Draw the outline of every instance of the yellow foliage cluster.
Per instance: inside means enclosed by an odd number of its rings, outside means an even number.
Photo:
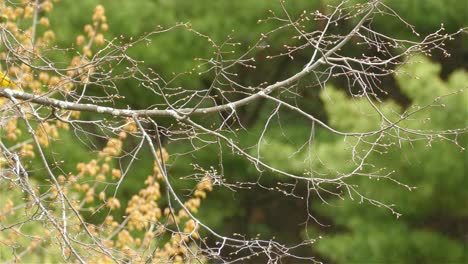
[[[150,247],[156,247],[153,262],[183,263],[189,250],[190,243],[201,238],[198,232],[199,225],[190,215],[197,212],[203,200],[212,189],[211,178],[204,178],[196,186],[191,196],[183,204],[184,208],[177,211],[172,208],[162,206],[159,201],[168,182],[161,168],[169,161],[169,153],[163,148],[157,151],[157,159],[154,163],[152,174],[146,178],[144,187],[135,194],[128,203],[109,191],[108,186],[116,186],[125,179],[123,171],[115,166],[115,159],[122,155],[125,138],[138,132],[138,127],[132,119],[127,119],[118,135],[107,140],[106,144],[95,157],[76,164],[76,173],[59,172],[55,180],[48,183],[31,183],[35,195],[44,199],[45,203],[51,214],[59,212],[66,214],[66,227],[71,236],[80,237],[84,234],[90,234],[98,239],[105,249],[120,252],[121,256],[130,259],[133,263],[144,262],[143,256]],[[49,47],[55,38],[55,33],[50,28],[52,23],[45,15],[54,8],[55,0],[31,1],[24,0],[14,6],[2,3],[0,7],[0,14],[5,16],[4,26],[21,44],[14,52],[19,56],[24,56],[25,60],[13,63],[3,70],[0,64],[0,72],[5,72],[2,76],[3,87],[40,95],[61,94],[65,97],[79,85],[88,85],[95,70],[90,62],[93,52],[93,47],[103,45],[107,42],[103,34],[109,29],[104,7],[100,5],[96,6],[92,19],[92,23],[84,26],[84,34],[77,37],[76,42],[82,52],[71,59],[68,71],[63,74],[34,68],[29,62],[40,57],[43,50]],[[45,149],[64,132],[68,130],[70,125],[67,120],[80,118],[80,111],[56,111],[32,124],[33,129],[28,132],[36,138],[40,146]],[[47,225],[35,227],[34,235],[21,233],[21,230],[13,229],[8,233],[9,237],[4,241],[0,235],[0,243],[9,246],[15,244],[19,237],[25,238],[28,244],[24,252],[29,254],[41,248],[52,241],[61,241],[61,232]],[[25,130],[18,122],[17,112],[11,111],[1,127],[2,132],[1,137],[17,145],[22,158],[36,159],[38,155],[34,144],[21,138]],[[14,208],[20,202],[25,203],[24,210],[28,212],[38,208],[32,194],[23,199],[1,201],[0,221],[5,222],[10,217],[16,217]],[[108,214],[102,224],[88,224],[81,213],[98,213],[105,210]],[[109,263],[113,260],[98,249],[90,255],[86,261],[90,263]],[[21,102],[20,106],[27,118],[39,116],[30,104]],[[73,256],[72,251],[68,246],[54,245],[58,255]],[[14,163],[9,157],[0,156],[0,166],[5,167]],[[0,61],[7,61],[8,51],[0,47]],[[163,236],[169,237],[169,241],[161,246],[154,241]],[[8,99],[0,98],[0,108],[10,103]],[[53,120],[53,114],[60,115],[62,121]],[[125,214],[125,218],[119,217],[115,210]],[[33,23],[18,23],[18,21],[33,21]],[[21,261],[21,253],[15,259]],[[63,203],[70,208],[62,209]],[[178,228],[168,228],[171,224]],[[39,31],[34,27],[43,27]],[[41,177],[46,174],[40,171]]]
[[[101,183],[105,183],[108,178],[115,179],[120,179],[121,175],[121,170],[112,167],[112,157],[116,157],[121,153],[123,142],[118,138],[110,138],[103,150],[98,153],[98,159],[93,159],[86,163],[81,162],[77,164],[77,168],[78,172],[76,176],[71,175],[69,178],[69,183],[74,183],[74,189],[85,194],[85,202],[89,204],[95,201],[96,197],[101,201],[105,201],[107,207],[113,210],[120,208],[120,201],[112,196],[106,200],[106,196],[105,192],[101,191],[96,195],[96,187]],[[95,179],[95,184],[91,185],[88,183],[81,184],[76,181],[90,176]]]
[[[0,220],[1,222],[5,222],[7,214],[8,215],[14,215],[15,213],[14,209],[13,211],[14,204],[12,200],[11,199],[7,199],[3,207],[0,211]]]
[[[11,119],[9,120],[8,120],[3,128],[6,133],[6,137],[7,139],[12,141],[16,141],[17,137],[17,136],[21,135],[22,132],[21,131],[17,126],[17,119]]]
[[[99,153],[99,157],[108,157],[117,156],[121,153],[122,147],[122,142],[120,139],[114,138],[110,138],[112,139],[109,139],[105,148]]]
[[[103,33],[107,31],[109,27],[107,23],[107,18],[105,15],[105,10],[102,5],[98,5],[95,9],[92,18],[93,24],[86,24],[83,28],[85,35],[79,35],[76,39],[76,44],[82,47],[83,56],[75,56],[72,58],[70,66],[73,69],[66,72],[69,77],[79,76],[81,83],[88,84],[90,80],[90,76],[94,73],[94,66],[89,64],[88,58],[93,57],[92,45],[94,44],[98,46],[104,45],[106,40]]]
[[[50,142],[49,138],[57,139],[59,137],[59,133],[56,125],[52,124],[49,124],[49,122],[45,122],[38,126],[38,127],[36,131],[36,136],[39,142],[42,146],[47,147],[49,146]]]

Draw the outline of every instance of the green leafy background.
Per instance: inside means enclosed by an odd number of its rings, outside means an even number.
[[[355,200],[326,197],[327,205],[315,196],[311,201],[313,216],[326,223],[326,227],[315,224],[304,226],[306,207],[302,201],[257,187],[232,192],[225,188],[216,188],[204,202],[197,216],[215,229],[225,234],[240,233],[269,239],[273,236],[287,244],[299,243],[305,238],[321,238],[311,246],[297,253],[317,256],[322,261],[334,263],[467,263],[468,210],[467,195],[468,178],[465,174],[466,154],[457,145],[435,138],[429,145],[427,141],[395,144],[384,154],[371,156],[370,161],[387,172],[394,171],[393,176],[404,184],[417,187],[413,191],[389,181],[355,177],[350,181],[359,185],[360,192],[388,204],[396,204],[395,209],[403,215],[397,219],[389,210]],[[243,44],[232,49],[238,52],[246,52],[248,44],[257,40],[261,33],[275,27],[275,23],[257,23],[270,15],[269,10],[280,13],[278,1],[263,0],[249,1],[122,0],[82,1],[61,0],[51,15],[51,26],[56,30],[57,46],[70,46],[89,20],[96,4],[104,4],[111,31],[105,34],[108,39],[123,35],[127,40],[153,30],[159,25],[168,26],[178,22],[190,22],[194,29],[220,42],[230,35]],[[397,119],[401,113],[429,104],[439,95],[444,107],[432,107],[414,116],[418,121],[405,124],[412,128],[433,130],[467,127],[467,96],[464,90],[468,84],[466,36],[462,36],[447,46],[453,57],[443,60],[436,53],[432,58],[418,57],[403,69],[409,73],[393,76],[387,87],[400,92],[404,97],[389,96],[381,106],[391,119]],[[293,173],[302,173],[311,169],[319,173],[339,171],[348,173],[353,167],[349,146],[354,140],[350,138],[346,140],[316,128],[313,148],[295,152],[309,138],[311,124],[287,111],[280,109],[281,120],[272,122],[261,143],[261,155],[267,163]],[[350,97],[339,81],[324,88],[307,88],[295,102],[336,129],[347,131],[363,131],[375,129],[381,121],[364,100]],[[195,65],[194,57],[210,58],[213,51],[204,39],[182,28],[171,32],[151,37],[149,46],[143,44],[133,47],[128,53],[165,76],[189,69]],[[423,34],[437,30],[442,23],[450,33],[466,25],[467,5],[464,1],[417,0],[413,1],[395,0],[385,2]],[[170,161],[169,171],[176,189],[183,195],[197,183],[177,178],[193,172],[191,162],[207,167],[217,163],[216,149],[209,148],[190,156],[180,156]],[[282,176],[267,174],[259,176],[254,167],[238,156],[231,155],[227,147],[223,156],[226,180],[233,183],[239,181],[260,181],[264,186],[274,187],[279,179],[285,180]],[[273,82],[301,68],[307,61],[307,53],[293,60],[259,61],[259,71],[245,73],[243,83],[256,84],[260,80]],[[48,151],[48,157],[59,157],[66,162],[62,168],[65,173],[75,171],[74,164],[89,156],[88,149],[70,134],[55,143]],[[143,181],[151,170],[152,159],[149,150],[145,149],[141,159],[134,165],[132,174],[126,180],[119,193],[123,204],[144,185]],[[122,104],[140,109],[161,99],[150,95],[135,80],[125,80],[117,85],[126,99]],[[293,16],[305,9],[312,11],[316,9],[327,10],[338,0],[319,1],[298,0],[285,2]],[[374,27],[393,36],[412,38],[411,30],[393,26],[395,19],[383,16],[374,20]],[[253,122],[247,131],[241,131],[236,140],[245,147],[255,144],[263,130],[263,122]],[[259,120],[266,120],[275,107],[263,101],[261,107],[247,109],[246,113],[256,112]],[[209,77],[186,76],[180,80],[180,84],[189,87],[203,87]],[[57,262],[40,252],[25,257],[24,261]],[[166,147],[171,154],[191,149],[188,145],[173,143]],[[271,43],[282,43],[289,40],[290,35],[286,33],[272,36]],[[8,260],[12,253],[0,246],[0,259]],[[461,135],[457,142],[466,148],[467,137]],[[221,122],[217,117],[203,122]],[[343,32],[349,30],[350,24],[343,26]],[[99,215],[89,221],[100,221]],[[115,217],[121,217],[124,212],[117,212]],[[0,196],[0,206],[6,202]],[[262,263],[261,259],[251,263]]]

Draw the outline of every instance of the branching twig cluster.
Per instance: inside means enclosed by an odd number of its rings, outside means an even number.
[[[108,27],[102,5],[96,8],[92,25],[85,27],[87,35],[76,39],[82,48],[66,68],[46,54],[53,52],[70,52],[48,45],[54,40],[51,32],[39,37],[37,27],[47,22],[39,17],[50,1],[33,1],[25,6],[26,13],[31,7],[31,27],[27,29],[16,28],[12,17],[2,24],[0,35],[6,69],[17,85],[0,88],[0,123],[5,132],[0,141],[1,155],[0,185],[23,192],[23,204],[7,203],[0,216],[5,217],[21,210],[25,212],[16,223],[0,224],[1,232],[13,231],[31,240],[30,245],[23,249],[15,243],[0,242],[9,245],[16,259],[48,243],[58,246],[63,259],[86,263],[93,260],[105,259],[120,263],[128,260],[146,262],[158,261],[179,262],[198,259],[202,264],[208,257],[231,263],[262,255],[271,263],[278,263],[283,257],[315,262],[313,257],[300,256],[294,253],[297,248],[310,246],[314,240],[291,246],[272,239],[251,238],[214,229],[202,221],[196,214],[201,202],[213,188],[246,189],[256,186],[307,201],[308,208],[312,196],[326,201],[325,195],[348,197],[387,208],[397,215],[392,206],[366,196],[349,180],[356,177],[380,178],[392,181],[409,189],[413,188],[392,178],[392,174],[373,166],[367,161],[370,155],[394,146],[386,138],[409,141],[441,139],[456,143],[457,135],[465,133],[467,128],[436,131],[426,131],[411,128],[408,123],[412,116],[430,106],[402,114],[397,118],[381,112],[379,95],[386,92],[380,85],[381,77],[394,74],[412,55],[442,50],[444,43],[464,31],[447,34],[443,28],[416,41],[395,38],[373,28],[373,18],[382,15],[390,16],[417,35],[415,29],[381,1],[374,0],[364,4],[351,5],[345,1],[326,13],[305,11],[296,17],[290,14],[284,1],[280,1],[283,14],[273,14],[261,23],[276,22],[275,29],[265,33],[242,54],[232,55],[230,49],[238,45],[231,37],[221,44],[185,24],[158,29],[135,40],[103,39]],[[263,141],[272,120],[280,117],[280,109],[311,123],[311,135],[305,139],[305,147],[313,145],[315,130],[322,129],[341,137],[351,144],[353,170],[349,171],[332,171],[326,175],[312,170],[299,174],[271,164],[261,156],[265,149]],[[335,78],[344,78],[353,91],[351,96],[365,98],[381,120],[376,129],[369,131],[342,131],[329,125],[289,99],[296,96],[295,89],[322,89]],[[168,77],[156,72],[128,54],[128,48],[143,43],[150,37],[170,32],[177,27],[206,40],[215,52],[211,58],[197,58],[198,65],[191,70]],[[293,36],[279,53],[267,56],[264,60],[309,55],[308,62],[289,77],[270,84],[263,82],[253,86],[244,85],[238,70],[246,68],[255,73],[257,49],[269,49],[265,44],[271,37],[285,32]],[[149,148],[155,162],[153,171],[145,182],[146,186],[129,202],[124,220],[113,219],[112,212],[120,208],[119,190],[133,172],[135,162],[140,159],[144,148]],[[67,130],[79,141],[86,145],[94,159],[78,164],[76,172],[61,171],[63,157],[49,154],[48,148],[56,144]],[[238,141],[238,134],[250,128],[242,126],[241,108],[266,100],[274,109],[268,117],[256,121],[264,126],[253,147]],[[157,98],[154,104],[139,109],[117,107],[126,101],[119,93],[121,80],[135,80],[141,85],[134,88],[149,91]],[[190,175],[171,175],[168,163],[171,159],[215,149],[210,169],[194,163],[194,173]],[[247,182],[236,182],[224,168],[226,154],[235,155],[249,162],[257,171],[259,177]],[[173,178],[185,178],[198,180],[188,200],[173,184]],[[178,87],[178,80],[185,76],[209,79],[207,87]],[[361,46],[372,52],[356,57],[347,55],[346,47],[352,44]],[[264,175],[280,175],[281,182],[275,187],[263,186],[260,179]],[[43,227],[44,232],[31,235],[21,232],[34,221]],[[99,213],[108,215],[100,225],[90,223],[85,215]],[[190,149],[184,153],[172,153],[169,144],[185,144]],[[336,33],[344,23],[353,23],[353,27],[345,34]],[[302,183],[307,188],[307,195],[299,195],[293,190]],[[313,79],[306,87],[297,88],[298,82],[305,77]],[[105,140],[107,145],[103,148],[96,146],[98,139]],[[205,240],[200,234],[208,234],[216,243]],[[142,239],[130,233],[135,230],[144,234]],[[319,222],[311,213],[305,212],[307,218]],[[92,118],[81,118],[85,112],[93,113]],[[162,199],[166,199],[167,207],[158,203]],[[32,159],[39,159],[39,163],[27,163]],[[311,21],[319,23],[321,27],[312,26]],[[124,148],[128,141],[132,149]]]

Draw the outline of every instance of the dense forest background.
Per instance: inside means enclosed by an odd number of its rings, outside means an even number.
[[[404,143],[380,154],[372,154],[372,162],[390,172],[402,183],[416,188],[410,190],[404,186],[390,182],[355,178],[362,192],[388,204],[394,204],[396,212],[354,199],[341,200],[323,193],[324,200],[317,199],[309,205],[318,224],[297,225],[305,221],[306,201],[290,196],[278,200],[271,190],[254,186],[233,192],[227,188],[215,188],[198,211],[197,216],[215,229],[231,234],[236,233],[267,238],[274,236],[285,243],[299,243],[305,238],[316,238],[317,242],[299,254],[316,255],[317,259],[329,263],[466,263],[468,259],[468,195],[466,188],[468,181],[465,170],[468,161],[466,153],[467,138],[464,134],[457,145],[439,141]],[[281,12],[277,1],[265,0],[246,1],[124,0],[82,1],[61,0],[50,15],[50,22],[56,33],[57,47],[74,45],[77,35],[89,21],[89,17],[97,3],[106,7],[109,31],[105,33],[108,39],[115,37],[127,42],[155,29],[157,25],[167,26],[172,24],[189,22],[194,29],[219,43],[230,37],[242,44],[233,48],[238,52],[245,52],[261,33],[272,29],[274,24],[261,22],[275,12]],[[389,109],[411,109],[428,103],[437,96],[442,96],[446,108],[423,111],[417,118],[431,120],[419,126],[426,129],[446,129],[468,126],[467,95],[444,97],[468,86],[468,55],[467,34],[447,43],[446,49],[452,55],[448,58],[442,53],[426,54],[414,58],[402,69],[420,77],[416,79],[404,74],[385,77],[382,81],[387,93],[381,95]],[[340,138],[317,130],[315,151],[317,156],[310,157],[304,152],[296,153],[311,131],[310,122],[288,117],[289,112],[283,111],[281,120],[272,120],[268,133],[264,135],[262,155],[269,163],[290,172],[301,173],[309,169],[325,173],[335,170],[346,171],[350,157],[348,145]],[[362,119],[362,113],[371,112],[368,105],[350,97],[344,79],[334,79],[325,87],[310,87],[307,78],[300,82],[298,90],[300,97],[294,98],[295,103],[334,127],[351,131],[359,131],[376,128],[376,117],[370,114],[368,119]],[[208,57],[213,51],[203,36],[176,29],[165,34],[158,34],[130,48],[130,54],[163,76],[188,71],[197,63],[196,58]],[[384,2],[390,6],[422,35],[438,30],[442,26],[448,32],[454,32],[467,25],[468,2],[456,0],[390,0]],[[268,40],[269,50],[257,50],[258,66],[255,71],[244,69],[238,80],[247,86],[266,81],[272,83],[285,78],[307,64],[310,55],[305,52],[293,59],[286,57],[266,60],[267,55],[281,53],[281,43],[291,38],[287,31]],[[238,140],[244,146],[254,145],[264,127],[255,121],[269,115],[275,109],[266,100],[240,109],[239,124],[231,124],[248,128],[238,133]],[[191,184],[181,176],[188,175],[193,168],[191,164],[209,165],[215,159],[208,150],[193,154],[176,157],[170,161],[169,167],[176,189],[183,191]],[[161,100],[144,88],[134,79],[127,79],[117,84],[120,94],[126,97],[125,104],[117,107],[144,108]],[[137,160],[136,171],[123,182],[119,195],[123,206],[143,186],[147,172],[152,170],[153,161],[147,149],[148,159]],[[238,157],[227,154],[224,158],[226,180],[233,183],[258,177],[253,165]],[[49,151],[62,154],[67,158],[62,170],[75,171],[75,166],[87,153],[87,147],[70,135],[69,140],[64,140]],[[299,14],[303,9],[328,11],[328,4],[336,4],[339,0],[289,0],[286,5],[291,14]],[[415,37],[408,28],[394,27],[389,17],[373,20],[373,27],[394,36],[411,39]],[[210,76],[202,77],[188,75],[177,79],[176,85],[198,88],[208,85]],[[169,153],[182,153],[190,148],[177,142],[164,142]],[[259,180],[266,186],[274,184],[280,176],[268,175]],[[362,48],[357,44],[345,47],[352,53],[361,54]],[[104,215],[90,214],[87,221],[102,221]],[[284,136],[282,132],[284,126],[296,134]],[[349,20],[349,25],[340,29],[347,33],[353,22]],[[132,149],[132,142],[127,142],[124,148]],[[105,141],[96,140],[96,144],[105,145]],[[123,209],[114,216],[124,215]],[[84,117],[92,119],[91,113]],[[317,23],[314,27],[324,26]],[[171,121],[162,119],[162,123]]]

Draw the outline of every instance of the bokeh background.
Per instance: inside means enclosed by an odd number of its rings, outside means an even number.
[[[312,199],[312,213],[323,225],[311,223],[305,225],[306,202],[253,186],[251,189],[232,192],[226,188],[216,188],[203,203],[197,215],[202,221],[225,234],[240,233],[252,237],[260,233],[262,238],[274,237],[287,244],[299,243],[306,238],[321,238],[310,247],[301,249],[297,254],[312,255],[328,263],[468,263],[468,177],[465,172],[468,159],[461,147],[466,147],[466,136],[459,136],[459,145],[438,141],[406,144],[369,158],[376,166],[395,172],[394,177],[404,183],[418,188],[410,191],[403,186],[391,182],[356,179],[362,192],[382,202],[396,205],[395,210],[402,214],[398,219],[390,210],[350,199],[342,200],[323,194],[327,204],[318,199]],[[78,32],[82,31],[97,4],[102,4],[106,9],[109,27],[106,38],[123,36],[126,40],[154,30],[156,25],[166,26],[179,22],[190,22],[193,28],[219,42],[231,36],[242,45],[236,47],[238,52],[246,51],[249,44],[257,40],[260,34],[274,27],[274,23],[258,23],[258,19],[266,19],[273,12],[281,13],[278,1],[266,0],[245,1],[207,0],[188,1],[184,0],[83,0],[79,1],[64,0],[56,4],[50,18],[51,26],[56,31],[57,46],[69,46],[74,44]],[[387,76],[381,85],[390,93],[384,97],[383,107],[402,110],[426,104],[434,97],[451,93],[468,86],[468,45],[466,34],[447,43],[446,49],[452,55],[447,58],[436,52],[430,57],[420,56],[412,60],[420,62],[405,66],[405,70],[421,77],[417,80],[408,75]],[[151,36],[149,46],[145,42],[130,49],[130,54],[164,76],[189,69],[198,63],[193,58],[210,56],[212,49],[202,37],[177,29],[169,33]],[[296,103],[311,113],[335,127],[349,131],[375,128],[376,124],[373,118],[363,119],[361,113],[372,110],[364,103],[350,98],[342,79],[330,81],[326,89],[311,87],[299,90],[301,97],[296,99]],[[281,123],[273,121],[267,134],[262,153],[266,161],[289,172],[300,173],[310,169],[327,172],[318,162],[304,162],[305,155],[290,155],[310,136],[310,123],[284,113]],[[422,35],[437,31],[442,25],[447,32],[454,32],[467,25],[467,2],[460,0],[386,0],[388,4]],[[291,35],[286,33],[276,35],[268,40],[271,48],[257,51],[259,69],[242,72],[241,82],[246,85],[254,85],[264,81],[271,83],[283,79],[304,66],[309,58],[307,52],[301,53],[292,60],[286,57],[270,60],[264,59],[267,55],[281,53],[282,47],[276,43],[289,42]],[[430,118],[430,122],[417,124],[419,129],[448,129],[467,126],[468,114],[466,93],[444,99],[445,109],[430,109],[421,114],[420,119]],[[327,167],[342,171],[347,170],[350,152],[343,140],[317,129],[315,151]],[[248,131],[239,133],[238,140],[245,146],[254,145],[265,124],[259,121],[272,112],[272,106],[267,102],[260,102],[238,111]],[[192,173],[192,163],[208,166],[217,160],[209,149],[192,155],[175,157],[170,163],[170,173],[178,190],[185,190],[187,182],[177,178]],[[144,108],[160,100],[138,85],[136,80],[124,80],[116,85],[127,100],[120,107]],[[147,160],[141,159],[132,175],[125,180],[120,191],[122,206],[144,185],[143,181],[152,167],[151,155],[147,155]],[[225,172],[230,182],[244,181],[258,177],[255,168],[239,157],[226,154],[224,158]],[[70,135],[52,150],[56,153],[67,153],[64,170],[72,171],[88,150]],[[291,14],[299,14],[302,10],[327,12],[329,4],[336,4],[338,0],[288,0],[286,5]],[[410,31],[386,17],[374,21],[373,28],[392,36],[411,39],[416,37]],[[179,84],[189,87],[203,87],[210,83],[209,77],[188,76],[179,79]],[[181,153],[191,147],[177,142],[165,145],[169,153]],[[262,178],[262,184],[271,185],[278,181],[279,176],[269,175]],[[361,46],[351,45],[346,48],[349,54],[359,54]],[[88,221],[101,221],[100,215],[87,215]],[[339,29],[346,33],[351,28],[353,21]],[[305,79],[298,85],[307,86],[309,80]],[[285,127],[289,131],[286,135],[282,132]],[[164,124],[167,120],[157,120]]]

